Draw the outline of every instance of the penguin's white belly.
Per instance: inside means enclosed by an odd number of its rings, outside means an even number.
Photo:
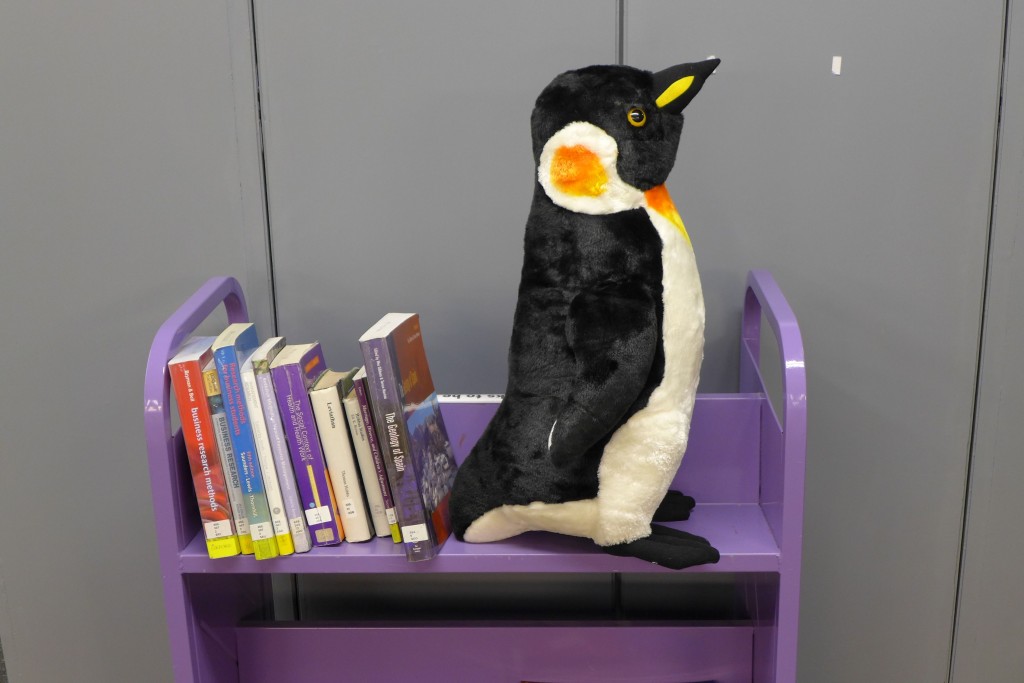
[[[660,385],[654,389],[647,404],[616,430],[604,450],[599,467],[598,520],[593,538],[600,545],[612,545],[642,538],[650,535],[650,521],[672,482],[685,451],[703,355],[705,313],[700,282],[693,250],[681,231],[658,213],[647,210],[663,241],[663,307],[662,343],[665,361],[664,374]]]
[[[705,315],[702,293],[694,253],[683,232],[656,211],[646,209],[662,240],[663,282],[663,314],[662,337],[665,364],[662,382],[652,393],[647,404],[616,430],[603,451],[598,472],[599,489],[597,498],[556,504],[536,502],[526,505],[506,505],[489,511],[473,522],[465,533],[465,540],[471,542],[489,542],[511,537],[527,531],[541,530],[591,538],[600,545],[616,545],[650,535],[650,520],[671,484],[685,451],[702,358]]]

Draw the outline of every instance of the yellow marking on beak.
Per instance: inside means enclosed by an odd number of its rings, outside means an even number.
[[[656,100],[656,105],[660,108],[664,107],[675,100],[690,88],[694,81],[694,76],[690,75],[680,79],[671,84]]]

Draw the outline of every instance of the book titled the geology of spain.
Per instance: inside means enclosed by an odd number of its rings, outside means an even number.
[[[405,313],[389,313],[367,331],[359,340],[366,369],[376,428],[385,458],[407,557],[411,562],[434,558],[451,532],[449,502],[456,469],[455,459],[438,404],[438,400],[428,365],[418,315]]]

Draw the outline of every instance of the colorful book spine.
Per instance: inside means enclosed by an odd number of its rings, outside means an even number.
[[[455,463],[440,414],[424,351],[418,317],[414,314],[388,314],[360,338],[378,435],[384,445],[385,461],[396,505],[407,558],[411,561],[427,560],[436,556],[451,531],[448,506],[455,469]]]
[[[228,326],[214,343],[213,350],[229,425],[229,433],[239,470],[251,537],[254,545],[254,553],[257,560],[275,558],[279,553],[274,527],[257,456],[255,443],[241,380],[241,366],[259,344],[253,323],[236,323]]]
[[[351,542],[363,542],[373,538],[372,525],[365,503],[363,491],[343,407],[342,397],[351,386],[351,380],[354,370],[347,373],[327,370],[310,390],[310,399],[319,436],[332,484],[346,538]]]
[[[408,456],[409,448],[407,435],[401,425],[402,408],[396,395],[396,383],[391,356],[386,340],[377,338],[363,342],[363,352],[368,374],[368,382],[374,410],[375,426],[385,456],[384,460],[395,501],[397,514],[407,558],[411,561],[430,559],[434,552],[426,521],[426,516],[414,484],[415,476]]]
[[[308,552],[313,545],[303,511],[292,463],[270,371],[270,364],[285,345],[285,338],[277,337],[266,341],[263,347],[267,347],[263,353],[258,350],[253,359],[253,369],[262,406],[264,418],[280,486],[285,512],[287,517],[295,552],[302,553]]]
[[[284,505],[271,445],[265,421],[263,409],[250,356],[241,366],[241,376],[243,392],[259,465],[261,472],[279,554],[283,556],[294,554],[295,550]]]
[[[357,413],[356,417],[361,427],[358,431],[365,440],[365,447],[370,457],[370,465],[373,469],[369,472],[364,468],[361,456],[360,462],[364,483],[369,493],[372,482],[376,481],[387,525],[394,543],[402,543],[402,538],[383,455],[380,448],[367,391],[367,380],[365,367],[361,367],[353,379]],[[353,436],[355,440],[358,428],[353,425]],[[357,455],[359,452],[359,443],[357,442]]]
[[[239,555],[240,548],[230,508],[226,483],[217,448],[213,425],[202,382],[202,366],[209,360],[212,337],[200,337],[192,340],[167,364],[179,413],[180,421],[208,553],[211,559]]]
[[[212,417],[215,434],[222,465],[226,473],[229,499],[242,554],[253,555],[254,549],[247,519],[238,468],[230,438],[228,422],[220,387],[220,382],[212,356],[203,371],[203,382]]]
[[[319,343],[300,345],[287,345],[272,362],[270,368],[279,410],[283,422],[305,516],[315,545],[336,545],[344,539],[344,530],[340,523],[334,494],[318,437],[308,390],[327,368]]]

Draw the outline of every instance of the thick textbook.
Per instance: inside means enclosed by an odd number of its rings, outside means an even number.
[[[366,505],[358,468],[353,450],[342,398],[352,386],[352,376],[356,371],[341,372],[328,369],[316,382],[309,393],[317,428],[331,480],[346,539],[352,542],[362,542],[373,538],[372,524]]]
[[[270,370],[290,452],[305,516],[315,545],[336,545],[344,539],[344,531],[339,519],[337,506],[318,435],[308,392],[310,388],[327,368],[319,342],[304,344],[287,344],[271,363]]]
[[[241,379],[241,367],[259,345],[254,323],[232,323],[213,342],[213,350],[229,425],[229,433],[239,471],[247,516],[256,559],[270,559],[279,555],[276,536],[256,450],[255,442]]]
[[[230,508],[227,486],[216,443],[214,428],[202,381],[202,369],[212,356],[212,337],[196,337],[189,341],[167,364],[179,413],[182,431],[208,552],[212,559],[240,554],[240,546]]]
[[[451,531],[449,504],[456,466],[427,362],[418,314],[390,313],[367,331],[359,340],[367,372],[370,395],[373,403],[376,430],[381,442],[407,557],[411,562],[435,557]]]
[[[304,515],[288,445],[272,379],[270,372],[270,365],[287,343],[284,337],[275,337],[268,340],[255,351],[252,358],[252,365],[258,391],[262,406],[263,415],[278,479],[285,512],[287,517],[295,552],[302,553],[308,552],[312,546],[312,541]]]
[[[242,554],[253,555],[254,550],[245,509],[245,505],[238,468],[230,438],[228,422],[215,363],[212,356],[203,369],[203,383],[209,405],[218,448],[227,481],[229,499]]]

